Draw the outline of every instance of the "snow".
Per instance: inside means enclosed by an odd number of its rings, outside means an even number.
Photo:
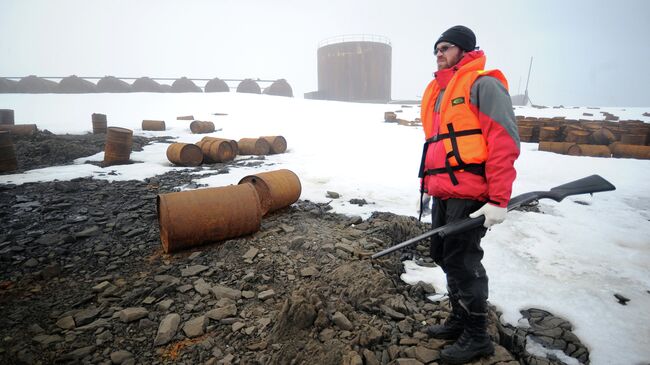
[[[576,335],[590,348],[592,364],[630,364],[647,362],[650,357],[650,186],[650,161],[567,156],[538,151],[536,144],[522,143],[521,156],[516,164],[518,175],[513,187],[513,195],[535,190],[543,190],[594,174],[599,174],[616,186],[617,191],[570,197],[559,203],[547,200],[540,201],[540,213],[509,212],[505,222],[493,228],[481,242],[485,252],[484,264],[490,278],[490,301],[503,312],[502,321],[515,324],[521,319],[520,310],[532,307],[544,309],[567,319],[574,325]],[[192,115],[199,120],[211,120],[222,130],[209,135],[235,139],[268,135],[283,135],[289,144],[287,154],[267,156],[263,166],[232,168],[229,174],[207,176],[197,173],[194,181],[214,186],[236,184],[242,176],[287,167],[300,177],[303,188],[301,198],[319,202],[330,202],[335,212],[367,218],[373,211],[389,211],[397,214],[415,216],[418,194],[417,172],[423,139],[422,128],[383,123],[383,112],[401,110],[397,117],[412,120],[420,113],[418,108],[398,105],[362,104],[309,100],[237,93],[137,94],[28,95],[24,94],[0,94],[0,108],[14,108],[16,123],[34,123],[55,133],[86,133],[92,130],[90,115],[95,112],[107,114],[109,125],[132,129],[136,135],[151,136],[173,135],[181,142],[196,142],[205,135],[191,135],[188,121],[177,121],[175,116]],[[65,180],[85,176],[110,180],[143,179],[175,169],[165,158],[166,144],[158,143],[132,153],[131,159],[140,163],[102,168],[83,162],[103,159],[103,153],[79,159],[73,165],[53,167],[0,176],[0,182],[17,184],[39,181]],[[625,119],[650,120],[642,115],[650,108],[546,108],[516,107],[515,114],[529,116],[564,116],[570,119],[600,119],[603,110]],[[440,290],[445,287],[444,276],[439,269],[421,268],[411,262],[405,262],[406,272],[403,278],[406,282],[428,281]],[[142,119],[166,120],[167,132],[145,132],[140,129]],[[624,306],[616,303],[615,292],[632,299]],[[355,197],[372,203],[362,207],[348,203]],[[326,197],[327,190],[341,194],[341,198],[332,200]],[[228,113],[224,117],[213,113]]]

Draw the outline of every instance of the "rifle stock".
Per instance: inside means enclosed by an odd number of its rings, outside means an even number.
[[[523,205],[539,199],[547,198],[559,202],[563,200],[567,196],[615,190],[615,186],[600,176],[598,175],[592,175],[550,189],[550,191],[537,191],[525,193],[517,196],[511,199],[507,207],[508,211],[515,209]],[[375,259],[418,242],[422,240],[437,234],[443,238],[447,236],[459,233],[481,226],[484,222],[484,215],[476,218],[469,218],[442,226],[374,254],[370,257]]]

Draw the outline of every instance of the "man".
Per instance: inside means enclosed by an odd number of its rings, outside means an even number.
[[[489,227],[504,221],[516,173],[514,163],[519,154],[519,139],[514,115],[505,77],[499,70],[484,71],[486,56],[476,46],[476,37],[468,27],[454,26],[443,33],[434,46],[438,70],[425,91],[422,101],[421,118],[426,139],[420,171],[422,193],[433,196],[432,221],[434,228],[459,220],[485,216],[484,226],[451,237],[431,239],[431,257],[441,266],[447,277],[449,296],[452,312],[444,324],[427,327],[426,332],[433,337],[456,341],[441,352],[442,360],[454,364],[467,362],[477,357],[493,354],[494,347],[487,332],[487,316],[488,278],[482,263],[483,251],[479,243]]]

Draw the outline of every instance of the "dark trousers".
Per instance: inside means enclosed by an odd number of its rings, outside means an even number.
[[[431,237],[430,252],[432,258],[446,273],[450,298],[458,298],[461,306],[471,313],[487,313],[488,279],[485,269],[481,263],[484,253],[480,245],[481,238],[486,234],[486,228],[480,227],[441,239],[438,235]],[[463,199],[452,199],[442,200],[435,197],[432,212],[432,222],[434,228],[459,220],[468,218],[469,214],[479,209],[485,203],[478,201]]]

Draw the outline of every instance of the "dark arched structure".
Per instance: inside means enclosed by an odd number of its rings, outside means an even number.
[[[231,90],[230,89],[226,82],[216,77],[206,83],[205,87],[204,92],[228,92]]]
[[[97,92],[106,93],[127,93],[132,91],[131,86],[126,82],[115,77],[111,76],[105,76],[97,82]]]
[[[152,79],[148,77],[140,77],[133,82],[132,87],[132,92],[164,92],[164,91],[160,84]]]
[[[58,90],[58,84],[55,82],[35,76],[36,75],[31,75],[21,79],[16,85],[16,89],[15,89],[17,93],[56,93]]]
[[[239,93],[248,93],[261,94],[261,90],[257,82],[251,79],[246,79],[242,81],[241,81],[236,90]]]
[[[263,93],[268,95],[272,95],[289,97],[293,97],[293,93],[291,87],[285,79],[279,79],[272,83],[271,85],[264,89]]]
[[[170,92],[178,93],[189,92],[202,92],[201,88],[194,84],[194,82],[189,79],[185,77],[176,80],[172,83]]]
[[[96,85],[89,81],[80,78],[75,75],[71,75],[62,79],[59,83],[58,88],[58,93],[96,93]]]

